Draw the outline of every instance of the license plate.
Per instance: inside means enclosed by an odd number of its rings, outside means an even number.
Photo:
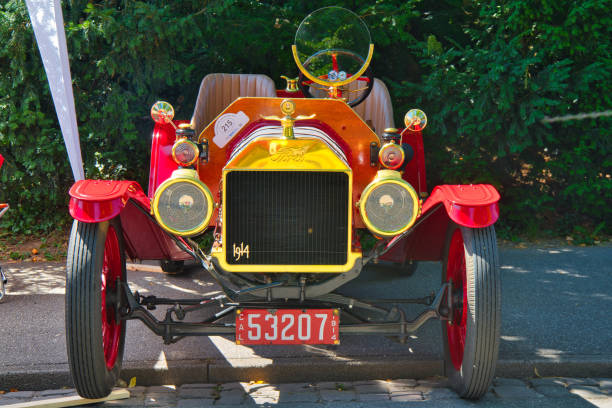
[[[245,345],[262,344],[339,344],[339,309],[236,309],[236,343]]]

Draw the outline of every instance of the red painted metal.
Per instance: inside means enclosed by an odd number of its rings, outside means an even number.
[[[136,181],[129,181],[103,180],[80,180],[73,185],[69,192],[71,197],[69,205],[69,210],[72,217],[80,221],[91,223],[110,220],[119,214],[129,198],[139,202],[143,208],[150,210],[150,201]]]
[[[462,307],[454,307],[453,312],[452,319],[446,322],[447,338],[451,360],[456,370],[460,370],[462,364],[465,346],[467,319],[467,284],[465,254],[463,238],[460,229],[455,229],[451,238],[447,260],[445,282],[452,282],[452,292],[453,300],[459,300],[454,304]]]
[[[174,170],[178,169],[178,164],[172,159],[172,148],[176,139],[175,128],[170,124],[163,124],[155,123],[152,138],[151,154],[148,193],[149,198],[153,199],[156,190],[159,185],[169,178]],[[177,126],[182,123],[189,123],[185,120],[178,120],[174,122]]]
[[[399,237],[392,239],[388,245],[392,247],[379,259],[388,261],[402,263],[407,260],[426,261],[441,261],[444,247],[444,239],[449,222],[449,218],[443,205],[439,204],[436,208],[430,210],[428,217],[424,218],[413,227],[410,234],[400,239]]]
[[[110,370],[114,367],[117,359],[120,341],[122,326],[126,323],[122,321],[116,321],[116,305],[109,305],[106,300],[108,292],[115,292],[117,280],[121,278],[122,274],[121,256],[119,252],[119,246],[117,234],[112,224],[108,230],[104,247],[104,254],[101,277],[101,310],[102,332],[102,341],[106,366]]]
[[[481,228],[486,227],[495,223],[499,217],[499,211],[498,202],[501,196],[493,186],[484,184],[476,185],[443,185],[435,187],[431,195],[424,204],[421,212],[425,214],[432,208],[439,203],[443,203],[450,218],[458,224],[468,227],[475,228]]]
[[[190,255],[180,249],[171,237],[161,229],[151,217],[147,215],[150,211],[150,199],[144,193],[141,187],[135,181],[81,180],[74,184],[70,191],[71,198],[69,206],[70,214],[77,220],[90,223],[106,221],[120,215],[126,251],[131,259],[159,259],[182,260],[191,259]]]
[[[409,235],[392,239],[387,246],[391,248],[380,259],[399,263],[409,260],[436,261],[442,260],[442,253],[444,246],[444,239],[449,221],[453,221],[460,225],[473,228],[481,228],[491,225],[496,222],[499,217],[498,201],[500,197],[496,189],[490,185],[442,185],[436,187],[423,206],[421,214]]]
[[[414,132],[405,129],[400,130],[401,138],[401,143],[408,144],[413,148],[414,154],[413,158],[405,167],[402,175],[403,179],[409,182],[415,189],[419,193],[427,193],[425,158],[424,147],[422,135],[422,132]]]
[[[290,92],[283,89],[284,90],[276,90],[277,97],[284,98],[304,98],[304,96],[302,92],[298,90],[299,91],[294,92]]]
[[[159,226],[152,217],[147,215],[148,211],[143,212],[144,208],[140,204],[130,200],[120,214],[126,250],[129,257],[133,259],[153,259],[186,260],[193,258],[177,246],[174,240],[164,231]]]
[[[123,205],[120,199],[107,200],[98,202],[92,202],[71,198],[69,204],[69,211],[72,217],[80,221],[91,223],[109,220],[119,214]]]

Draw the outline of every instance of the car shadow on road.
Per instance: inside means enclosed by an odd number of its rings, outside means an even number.
[[[126,358],[129,366],[136,362],[145,362],[152,368],[171,371],[181,366],[207,364],[208,379],[213,381],[250,380],[277,380],[289,375],[297,382],[311,377],[312,367],[329,367],[327,378],[362,378],[364,370],[384,372],[391,364],[399,371],[402,366],[398,362],[403,361],[414,370],[418,369],[417,361],[423,363],[420,372],[425,376],[440,373],[441,350],[439,322],[431,321],[409,338],[406,344],[400,344],[396,340],[382,336],[343,336],[340,345],[258,346],[235,345],[234,336],[188,337],[172,345],[163,345],[161,340],[148,331],[140,321],[128,323],[128,332],[126,344]],[[181,275],[170,276],[159,273],[130,272],[130,285],[133,291],[165,297],[192,297],[198,293],[204,296],[215,296],[221,293],[220,288],[201,268],[193,267]],[[375,268],[366,268],[359,278],[342,288],[342,293],[348,296],[363,297],[366,292],[369,297],[428,296],[435,287],[425,289],[426,284],[408,284],[430,274],[426,265],[412,277],[406,279],[395,271],[386,271],[389,275],[383,276]],[[201,321],[210,316],[211,312],[202,310],[191,313],[186,320]],[[407,315],[415,317],[423,307],[411,306]],[[389,291],[389,286],[396,287],[400,281],[406,286],[397,292]],[[155,310],[158,319],[163,318],[164,310]],[[396,373],[402,378],[418,372]],[[143,338],[148,347],[142,348]],[[233,316],[226,321],[232,324]],[[344,377],[338,371],[345,371]],[[142,339],[134,342],[134,337]]]
[[[610,295],[612,268],[609,261],[612,251],[611,247],[577,248],[559,248],[502,249],[500,253],[503,287],[502,291],[503,303],[499,367],[509,368],[510,375],[558,375],[561,368],[576,369],[578,362],[605,370],[612,358],[612,329],[609,325]],[[171,345],[164,345],[162,339],[151,332],[139,321],[129,321],[126,340],[125,376],[138,376],[141,384],[186,382],[211,382],[290,379],[297,382],[312,377],[313,370],[318,367],[317,378],[344,378],[348,380],[380,374],[384,379],[442,374],[442,347],[440,323],[430,320],[403,345],[385,336],[343,336],[339,346],[237,346],[232,336],[190,337]],[[65,269],[62,263],[6,263],[2,265],[9,278],[5,303],[1,305],[3,331],[14,336],[0,336],[0,348],[9,351],[0,358],[0,365],[6,367],[35,367],[51,365],[55,369],[67,369],[64,333],[64,295]],[[343,286],[339,291],[349,297],[421,297],[429,294],[440,285],[440,263],[422,262],[412,277],[406,278],[400,273],[375,266],[367,267],[359,278]],[[145,295],[192,298],[220,294],[220,288],[201,267],[192,267],[183,275],[173,276],[152,272],[130,271],[128,277],[132,290]],[[207,318],[206,311],[198,311],[188,318],[195,321]],[[414,318],[421,309],[417,305],[409,307],[407,315]],[[154,312],[162,319],[165,310],[159,309]],[[574,371],[561,375],[577,375]]]
[[[610,266],[600,261],[607,253],[598,253],[596,257],[589,255],[593,248],[568,248],[503,249],[501,256],[503,311],[499,360],[525,362],[522,373],[541,362],[551,362],[541,365],[539,375],[547,375],[567,359],[598,355],[609,358],[612,354],[605,333],[611,333],[606,323],[611,299],[601,282],[610,282]],[[236,345],[232,336],[217,336],[185,339],[175,345],[157,347],[159,360],[165,358],[169,367],[176,361],[202,361],[207,363],[208,379],[216,381],[269,379],[264,376],[293,375],[297,382],[308,369],[308,361],[336,370],[340,366],[346,368],[346,378],[351,379],[350,371],[360,372],[354,367],[398,367],[395,373],[403,367],[416,367],[422,362],[427,368],[423,373],[442,374],[442,343],[440,325],[437,321],[429,321],[403,345],[385,336],[344,336],[339,346],[252,346]],[[440,280],[440,264],[433,262],[422,262],[412,277],[403,277],[400,273],[373,265],[364,269],[360,277],[339,289],[343,295],[357,297],[384,297],[393,298],[426,296],[438,288]],[[196,292],[215,294],[220,288],[200,269],[194,268],[187,275],[170,277],[162,275],[145,278],[145,282],[160,289],[172,291],[175,296],[186,295]],[[422,310],[419,306],[409,306],[408,315],[414,317]],[[128,346],[128,358],[139,358],[140,353]],[[298,370],[295,366],[297,361],[304,369]]]

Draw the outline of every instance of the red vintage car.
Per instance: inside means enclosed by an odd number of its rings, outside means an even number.
[[[498,218],[498,192],[491,185],[441,185],[427,189],[422,133],[428,118],[417,108],[406,112],[403,129],[394,128],[392,106],[386,85],[369,68],[374,48],[366,25],[356,14],[336,6],[312,12],[299,26],[292,49],[300,77],[287,81],[287,89],[277,91],[272,80],[264,75],[209,74],[203,79],[191,121],[175,121],[173,109],[167,102],[156,102],[151,111],[154,125],[148,193],[134,181],[82,180],[71,187],[70,214],[75,218],[67,255],[66,328],[69,362],[77,391],[86,398],[106,397],[118,378],[124,349],[126,320],[138,319],[169,344],[187,336],[232,335],[238,344],[338,344],[345,335],[375,334],[394,336],[403,341],[431,318],[442,322],[446,374],[456,391],[464,398],[479,398],[487,391],[497,362],[500,322],[500,282],[494,224]],[[442,261],[441,284],[433,296],[412,300],[423,304],[423,312],[413,321],[407,320],[397,299],[366,301],[334,293],[337,288],[358,277],[364,266],[375,259],[393,262],[409,276],[418,261]],[[185,260],[196,260],[223,289],[223,296],[182,299],[164,299],[132,293],[126,281],[126,259],[160,260],[164,271],[177,272]],[[186,322],[184,316],[196,308],[218,309],[207,322]],[[165,319],[159,321],[148,309],[169,304]],[[199,246],[205,233],[213,240],[210,249]],[[366,250],[363,237],[376,242]]]

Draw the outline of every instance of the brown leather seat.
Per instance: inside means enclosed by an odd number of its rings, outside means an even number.
[[[373,87],[369,96],[360,104],[353,108],[357,114],[359,114],[363,120],[371,126],[377,135],[382,135],[385,128],[395,127],[394,124],[392,102],[386,85],[379,79],[375,77]],[[360,81],[354,81],[347,86],[350,91],[364,87],[364,83]],[[311,87],[311,92],[313,96],[323,98],[327,97],[325,92]]]
[[[205,76],[201,84],[193,116],[191,120],[197,135],[218,115],[231,103],[236,99],[240,97],[250,96],[257,97],[276,97],[276,88],[272,79],[265,75],[247,74],[234,74],[214,73]]]

